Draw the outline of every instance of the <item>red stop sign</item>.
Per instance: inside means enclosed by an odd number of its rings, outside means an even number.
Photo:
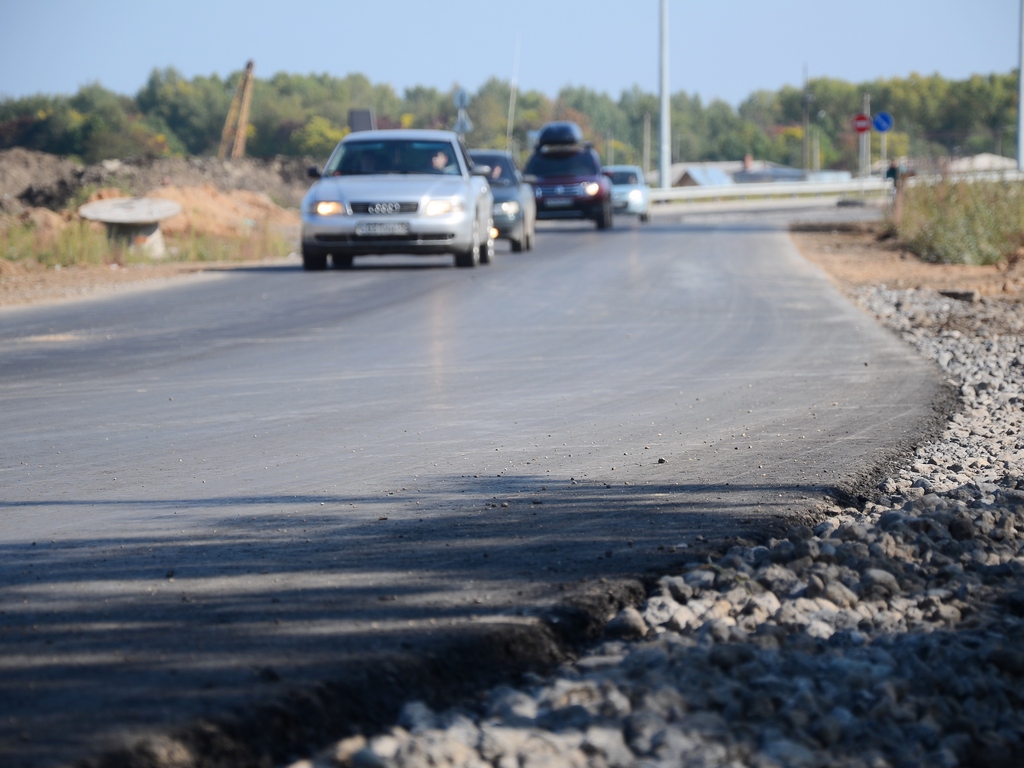
[[[871,129],[872,123],[871,117],[863,112],[855,116],[853,120],[853,125],[857,133],[863,133],[867,132]]]

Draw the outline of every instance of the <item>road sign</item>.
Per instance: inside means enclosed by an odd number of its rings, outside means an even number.
[[[883,133],[890,131],[894,126],[894,118],[890,113],[882,111],[876,114],[873,119],[872,123],[874,130]]]
[[[469,102],[469,93],[464,89],[460,88],[454,93],[453,98],[454,104],[457,109],[467,109]]]
[[[864,133],[870,131],[872,126],[872,121],[870,116],[864,113],[860,113],[855,116],[853,120],[853,126],[858,133]]]
[[[465,109],[460,108],[456,122],[452,129],[457,133],[463,135],[472,131],[473,129],[473,125]]]

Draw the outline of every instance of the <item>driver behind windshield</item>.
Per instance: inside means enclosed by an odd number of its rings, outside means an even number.
[[[402,140],[371,141],[361,140],[343,144],[341,151],[334,156],[326,171],[327,175],[428,174],[460,175],[460,169],[451,145],[440,142],[425,142]]]
[[[431,158],[431,172],[445,174],[457,174],[458,170],[454,159],[446,149],[439,149]]]

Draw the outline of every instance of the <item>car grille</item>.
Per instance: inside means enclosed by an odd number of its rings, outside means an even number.
[[[414,213],[418,211],[418,202],[353,202],[351,205],[352,212],[356,214],[390,215]]]
[[[572,197],[585,195],[583,183],[570,183],[569,184],[557,185],[541,184],[536,187],[539,197],[562,197],[567,196]]]

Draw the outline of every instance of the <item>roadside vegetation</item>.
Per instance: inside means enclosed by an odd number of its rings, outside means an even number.
[[[0,217],[0,260],[33,264],[46,268],[62,268],[80,265],[126,265],[136,263],[151,263],[155,260],[146,254],[119,241],[108,239],[103,226],[78,219],[71,208],[61,214],[44,215],[38,208],[31,217]],[[286,237],[267,226],[257,224],[238,234],[230,236],[216,235],[194,228],[175,234],[164,234],[167,254],[158,260],[162,262],[229,262],[252,261],[286,256],[294,248]]]
[[[1017,74],[975,75],[960,81],[918,75],[856,84],[829,78],[812,78],[805,89],[789,86],[755,92],[737,106],[678,91],[671,99],[673,135],[670,142],[673,161],[737,160],[747,156],[801,167],[807,109],[807,128],[820,145],[822,168],[854,170],[857,166],[857,139],[850,120],[861,109],[863,94],[870,94],[873,108],[896,115],[896,129],[888,134],[889,156],[937,157],[1009,150],[1015,146]],[[170,68],[154,70],[135,96],[117,95],[94,82],[72,95],[42,95],[0,100],[0,149],[21,147],[80,159],[87,164],[114,158],[216,155],[225,119],[242,70],[225,77],[200,75],[189,80]],[[399,94],[388,84],[374,84],[366,76],[295,75],[281,72],[255,82],[246,153],[253,157],[306,156],[324,158],[348,130],[348,111],[353,108],[373,108],[379,127],[448,128],[458,116],[449,92],[417,85]],[[556,118],[578,121],[605,161],[640,163],[643,156],[645,115],[655,127],[651,161],[657,167],[659,98],[635,86],[616,97],[584,87],[565,87],[553,98],[537,90],[518,92],[512,143],[526,151],[529,132]],[[475,128],[466,138],[471,147],[505,147],[511,84],[493,77],[471,95],[468,112]]]
[[[1020,182],[944,181],[936,184],[918,184],[902,188],[901,212],[895,224],[896,236],[922,259],[933,263],[986,265],[1005,264],[1011,266],[1020,259],[1024,241],[1024,186]]]
[[[80,264],[124,263],[126,256],[123,250],[109,243],[102,231],[98,231],[84,221],[62,223],[9,219],[0,220],[0,258],[13,262],[33,261],[44,267],[67,267]]]

